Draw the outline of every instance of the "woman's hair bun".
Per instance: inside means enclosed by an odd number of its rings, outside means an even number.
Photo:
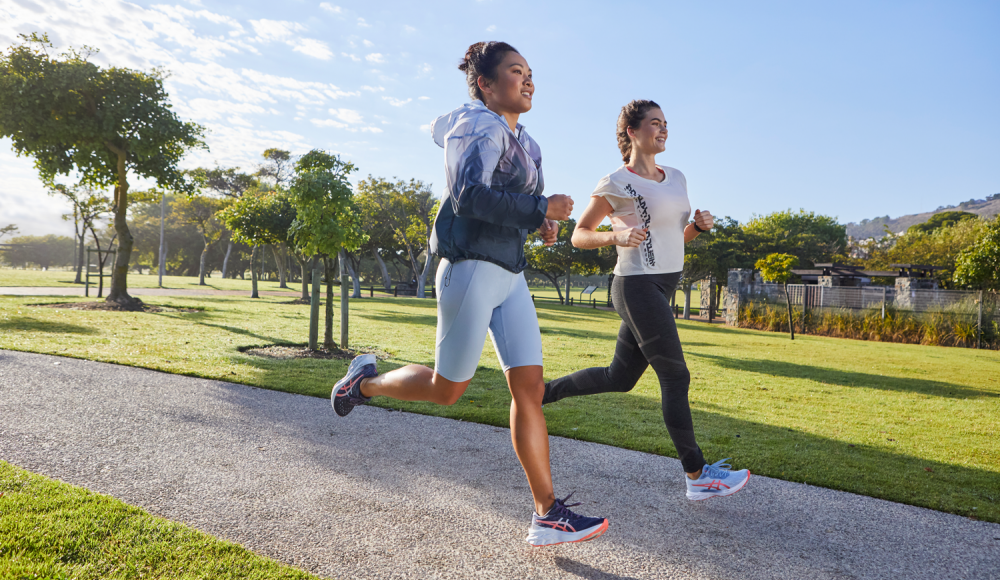
[[[508,52],[518,52],[514,47],[505,42],[493,41],[475,43],[469,46],[464,57],[458,65],[458,69],[466,74],[471,99],[484,100],[478,85],[478,77],[483,77],[490,81],[496,80],[498,67]]]

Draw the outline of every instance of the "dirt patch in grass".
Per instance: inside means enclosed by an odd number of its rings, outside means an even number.
[[[311,304],[311,299],[306,299],[299,298],[294,300],[279,302],[279,304],[290,305],[306,305]]]
[[[201,309],[187,308],[178,308],[167,306],[163,306],[149,305],[137,300],[137,306],[133,307],[126,307],[119,304],[102,301],[94,302],[45,303],[43,304],[31,304],[31,306],[77,310],[127,312],[148,312],[152,313],[165,312],[201,312]]]
[[[378,360],[387,360],[391,355],[386,352],[373,347],[361,346],[356,348],[338,349],[332,351],[324,349],[310,350],[306,344],[272,344],[270,345],[255,345],[238,347],[238,351],[249,355],[278,360],[309,358],[320,359],[351,359],[362,354],[374,354]]]

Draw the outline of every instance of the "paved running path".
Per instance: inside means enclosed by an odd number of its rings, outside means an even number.
[[[104,493],[328,578],[510,578],[515,579],[810,578],[984,579],[1000,577],[1000,525],[830,490],[753,476],[746,490],[730,498],[689,503],[684,497],[678,460],[553,437],[553,469],[558,492],[575,491],[583,512],[611,518],[607,535],[590,543],[532,549],[523,542],[531,510],[526,482],[511,447],[508,429],[363,407],[344,420],[335,416],[326,400],[94,362],[0,350],[0,458],[23,468]]]

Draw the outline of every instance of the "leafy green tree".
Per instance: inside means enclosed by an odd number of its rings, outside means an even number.
[[[258,167],[256,175],[260,178],[269,182],[277,189],[286,188],[294,177],[294,165],[290,151],[274,148],[268,148],[261,155],[264,160]]]
[[[320,257],[327,265],[327,291],[326,328],[323,347],[332,350],[338,348],[332,337],[332,267],[329,263],[329,257],[337,255],[341,249],[354,252],[365,240],[360,218],[354,204],[353,191],[347,178],[355,169],[354,165],[324,151],[315,149],[300,157],[295,164],[296,175],[289,189],[291,202],[296,211],[296,217],[290,228],[297,247],[305,254]],[[311,309],[309,347],[315,349],[317,345],[318,311],[318,298],[315,294]],[[342,288],[341,329],[341,345],[346,348],[348,310],[342,305],[347,297],[346,289]]]
[[[200,189],[209,191],[217,195],[234,199],[238,199],[248,191],[257,189],[259,185],[257,178],[249,174],[240,171],[240,167],[222,168],[218,167],[212,168],[198,168],[185,172],[195,182]],[[234,240],[229,236],[225,256],[222,267],[222,277],[226,279],[231,254],[235,244]],[[281,268],[282,286],[284,288],[284,270]]]
[[[247,193],[217,214],[218,218],[231,231],[234,242],[247,244],[252,248],[251,261],[252,298],[259,298],[257,279],[259,249],[263,244],[275,244],[287,240],[296,217],[296,210],[289,195],[271,191]]]
[[[1000,289],[1000,217],[995,217],[982,231],[980,235],[973,244],[961,251],[957,258],[954,279],[956,285],[996,291]]]
[[[15,224],[9,224],[1,228],[0,229],[0,241],[4,236],[17,233],[19,231],[19,227]]]
[[[939,229],[951,227],[962,221],[980,218],[977,214],[961,211],[947,211],[932,215],[926,222],[911,226],[907,229],[907,233],[931,233]]]
[[[219,240],[226,230],[223,224],[216,216],[226,205],[233,203],[202,195],[182,197],[178,200],[174,209],[179,220],[195,227],[203,240],[204,245],[199,260],[199,285],[205,285],[206,263],[210,247]]]
[[[556,242],[550,246],[545,246],[541,235],[536,231],[529,234],[524,250],[529,269],[541,275],[553,283],[561,303],[568,304],[570,289],[570,279],[572,275],[589,276],[597,274],[601,271],[601,262],[599,250],[585,250],[574,247],[570,240],[577,223],[574,219],[559,222],[559,231]],[[564,298],[560,283],[564,277],[566,282],[566,295]]]
[[[85,238],[88,230],[93,231],[95,223],[101,217],[114,211],[113,202],[103,192],[84,184],[69,186],[61,184],[50,184],[47,191],[51,195],[59,195],[66,198],[72,205],[73,209],[72,218],[74,222],[75,237],[78,244],[78,251],[75,272],[75,283],[82,283],[82,271],[85,259]],[[100,254],[100,265],[103,272],[104,255]],[[62,218],[70,218],[69,213]]]
[[[796,256],[803,262],[811,264],[827,262],[844,255],[847,245],[846,226],[838,224],[834,218],[800,210],[796,212],[788,210],[761,216],[754,216],[742,227],[747,236],[748,249],[753,257],[761,257],[774,253],[786,253]]]
[[[129,174],[154,180],[160,187],[186,192],[193,188],[176,164],[188,149],[205,146],[202,140],[203,128],[193,123],[182,122],[171,109],[163,84],[164,72],[157,70],[147,72],[115,67],[103,69],[87,60],[92,49],[81,52],[71,49],[58,57],[47,54],[53,47],[46,35],[21,35],[23,42],[12,47],[0,57],[0,136],[10,138],[18,155],[31,155],[44,182],[52,182],[56,175],[78,172],[84,183],[99,187],[114,186],[114,224],[119,240],[119,249],[107,301],[125,308],[136,308],[140,302],[128,295],[127,276],[133,241],[126,220],[128,206]]]
[[[764,279],[783,285],[786,301],[787,310],[791,339],[794,340],[794,326],[792,314],[792,309],[788,292],[787,284],[792,275],[792,269],[797,265],[799,261],[797,257],[789,254],[783,254],[773,253],[757,261],[755,267],[760,270]]]
[[[41,236],[18,236],[10,239],[8,247],[0,248],[0,253],[5,261],[16,267],[25,267],[29,264],[33,264],[45,269],[70,265],[74,262],[75,246],[75,241],[67,236],[50,235]]]
[[[701,234],[693,240],[685,244],[684,264],[679,285],[684,295],[683,319],[690,319],[691,292],[694,284],[712,274],[717,268],[716,256],[712,249],[710,237],[707,232]]]
[[[892,270],[892,264],[923,264],[941,267],[934,273],[943,288],[953,288],[957,285],[953,279],[959,255],[974,244],[986,226],[986,219],[969,219],[960,221],[951,226],[939,228],[929,233],[914,231],[892,238],[893,244],[869,245],[865,247],[869,257],[862,263],[871,270]]]
[[[355,199],[361,220],[361,226],[368,239],[359,249],[360,253],[371,252],[379,268],[383,281],[385,291],[392,291],[392,282],[385,262],[380,253],[383,252],[390,256],[396,255],[401,251],[405,250],[404,246],[398,241],[392,228],[382,217],[383,207],[390,202],[381,198],[388,195],[388,188],[384,187],[382,183],[370,179],[361,181],[355,191]]]
[[[417,297],[424,297],[424,286],[433,258],[427,251],[439,202],[434,196],[429,185],[417,180],[398,180],[394,182],[370,176],[358,183],[357,190],[359,201],[368,214],[365,219],[375,221],[381,224],[371,229],[381,237],[384,229],[391,233],[398,247],[404,251],[413,277],[417,282]],[[420,254],[426,254],[423,266],[419,264]]]

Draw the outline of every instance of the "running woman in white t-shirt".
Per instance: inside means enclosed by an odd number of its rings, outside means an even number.
[[[623,107],[617,123],[617,137],[625,165],[600,180],[573,234],[572,244],[585,250],[615,244],[619,255],[611,290],[614,307],[622,319],[614,357],[609,367],[584,369],[546,384],[543,404],[569,397],[609,392],[627,392],[633,388],[648,366],[653,366],[661,386],[663,417],[686,473],[687,497],[693,500],[729,495],[741,489],[749,479],[749,470],[731,471],[723,460],[708,466],[696,441],[688,398],[690,374],[686,366],[669,299],[676,289],[684,263],[684,245],[715,225],[712,214],[696,210],[693,224],[688,222],[691,211],[684,174],[675,169],[656,165],[655,155],[664,151],[668,125],[660,108],[654,101],[636,100]],[[611,217],[612,232],[595,231],[605,217]]]

